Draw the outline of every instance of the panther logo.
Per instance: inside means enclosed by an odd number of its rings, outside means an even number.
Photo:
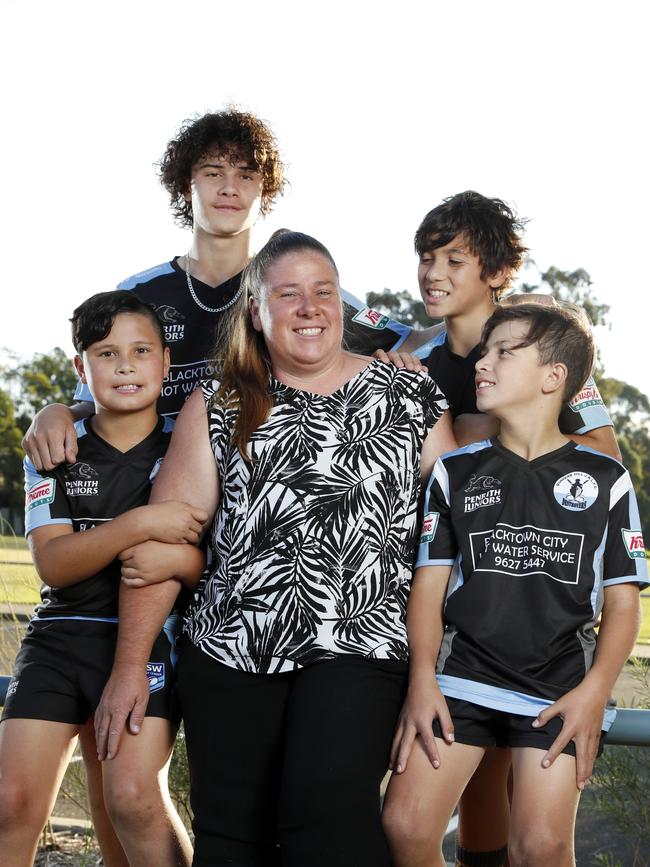
[[[71,478],[76,479],[83,479],[88,480],[98,478],[98,472],[88,464],[83,462],[77,462],[74,464],[68,465],[66,469]]]
[[[475,491],[485,491],[501,485],[501,481],[494,477],[490,476],[476,476],[476,474],[472,474],[469,479],[467,487],[465,489],[465,493],[471,493]]]
[[[163,323],[170,324],[180,322],[184,320],[185,316],[182,314],[171,305],[161,305],[155,309],[158,316]]]

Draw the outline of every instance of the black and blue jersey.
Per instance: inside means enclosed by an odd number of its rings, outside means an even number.
[[[437,462],[425,498],[423,528],[417,566],[448,565],[452,567],[444,613],[445,631],[436,668],[442,694],[506,712],[534,716],[582,681],[591,665],[596,643],[595,625],[602,609],[605,588],[625,581],[647,586],[648,576],[637,505],[629,474],[616,460],[573,442],[529,462],[506,449],[496,439],[482,441],[447,454]],[[603,728],[612,723],[607,716]]]
[[[27,457],[24,461],[26,501],[25,506],[25,535],[39,527],[60,524],[72,525],[74,532],[83,532],[111,520],[119,514],[148,503],[152,482],[161,464],[169,443],[173,424],[172,420],[160,418],[154,430],[143,440],[124,454],[93,432],[91,418],[80,421],[75,424],[78,440],[78,454],[75,464],[62,464],[51,471],[37,471]],[[117,619],[120,578],[120,561],[115,560],[96,574],[69,586],[55,588],[43,585],[41,591],[42,602],[36,609],[36,618]]]

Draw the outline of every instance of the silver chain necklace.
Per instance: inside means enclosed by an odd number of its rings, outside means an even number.
[[[204,311],[212,313],[219,313],[224,311],[231,307],[239,298],[242,292],[242,286],[241,284],[237,292],[229,302],[219,307],[215,308],[210,307],[202,303],[195,292],[190,275],[190,258],[189,253],[185,257],[186,261],[186,265],[185,269],[187,285],[191,296],[197,305]]]

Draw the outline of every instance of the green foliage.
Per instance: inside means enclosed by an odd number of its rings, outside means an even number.
[[[14,406],[11,397],[7,391],[0,389],[0,505],[8,509],[12,520],[16,512],[20,512],[23,507],[23,480],[22,461],[23,453],[21,445],[22,433],[15,417]]]
[[[382,292],[371,292],[367,294],[366,299],[368,306],[378,310],[396,320],[417,329],[430,326],[435,320],[431,320],[428,316],[421,300],[413,298],[410,293],[404,290],[395,292],[385,288]]]
[[[33,416],[46,405],[56,402],[70,404],[73,400],[78,380],[71,361],[60,347],[56,347],[49,353],[37,353],[28,361],[15,360],[13,366],[2,369],[2,377],[11,384],[17,392],[16,406],[19,414],[18,422],[22,429],[26,430]]]

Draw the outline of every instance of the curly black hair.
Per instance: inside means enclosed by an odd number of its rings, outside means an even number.
[[[158,166],[161,183],[170,195],[171,206],[176,220],[183,227],[192,227],[193,218],[191,202],[186,201],[185,197],[190,187],[192,168],[202,157],[211,152],[228,157],[233,164],[244,160],[255,166],[262,176],[262,187],[261,214],[267,215],[284,188],[283,166],[275,137],[267,124],[249,112],[230,107],[219,112],[184,121],[175,137],[168,144]]]
[[[521,237],[527,220],[518,218],[512,209],[498,198],[488,198],[474,191],[469,190],[444,199],[442,203],[428,213],[416,231],[414,242],[417,254],[421,255],[448,244],[457,236],[463,236],[471,251],[478,256],[481,266],[481,279],[485,280],[503,268],[509,268],[509,274],[504,283],[494,294],[497,299],[507,287],[523,260],[528,250]]]

